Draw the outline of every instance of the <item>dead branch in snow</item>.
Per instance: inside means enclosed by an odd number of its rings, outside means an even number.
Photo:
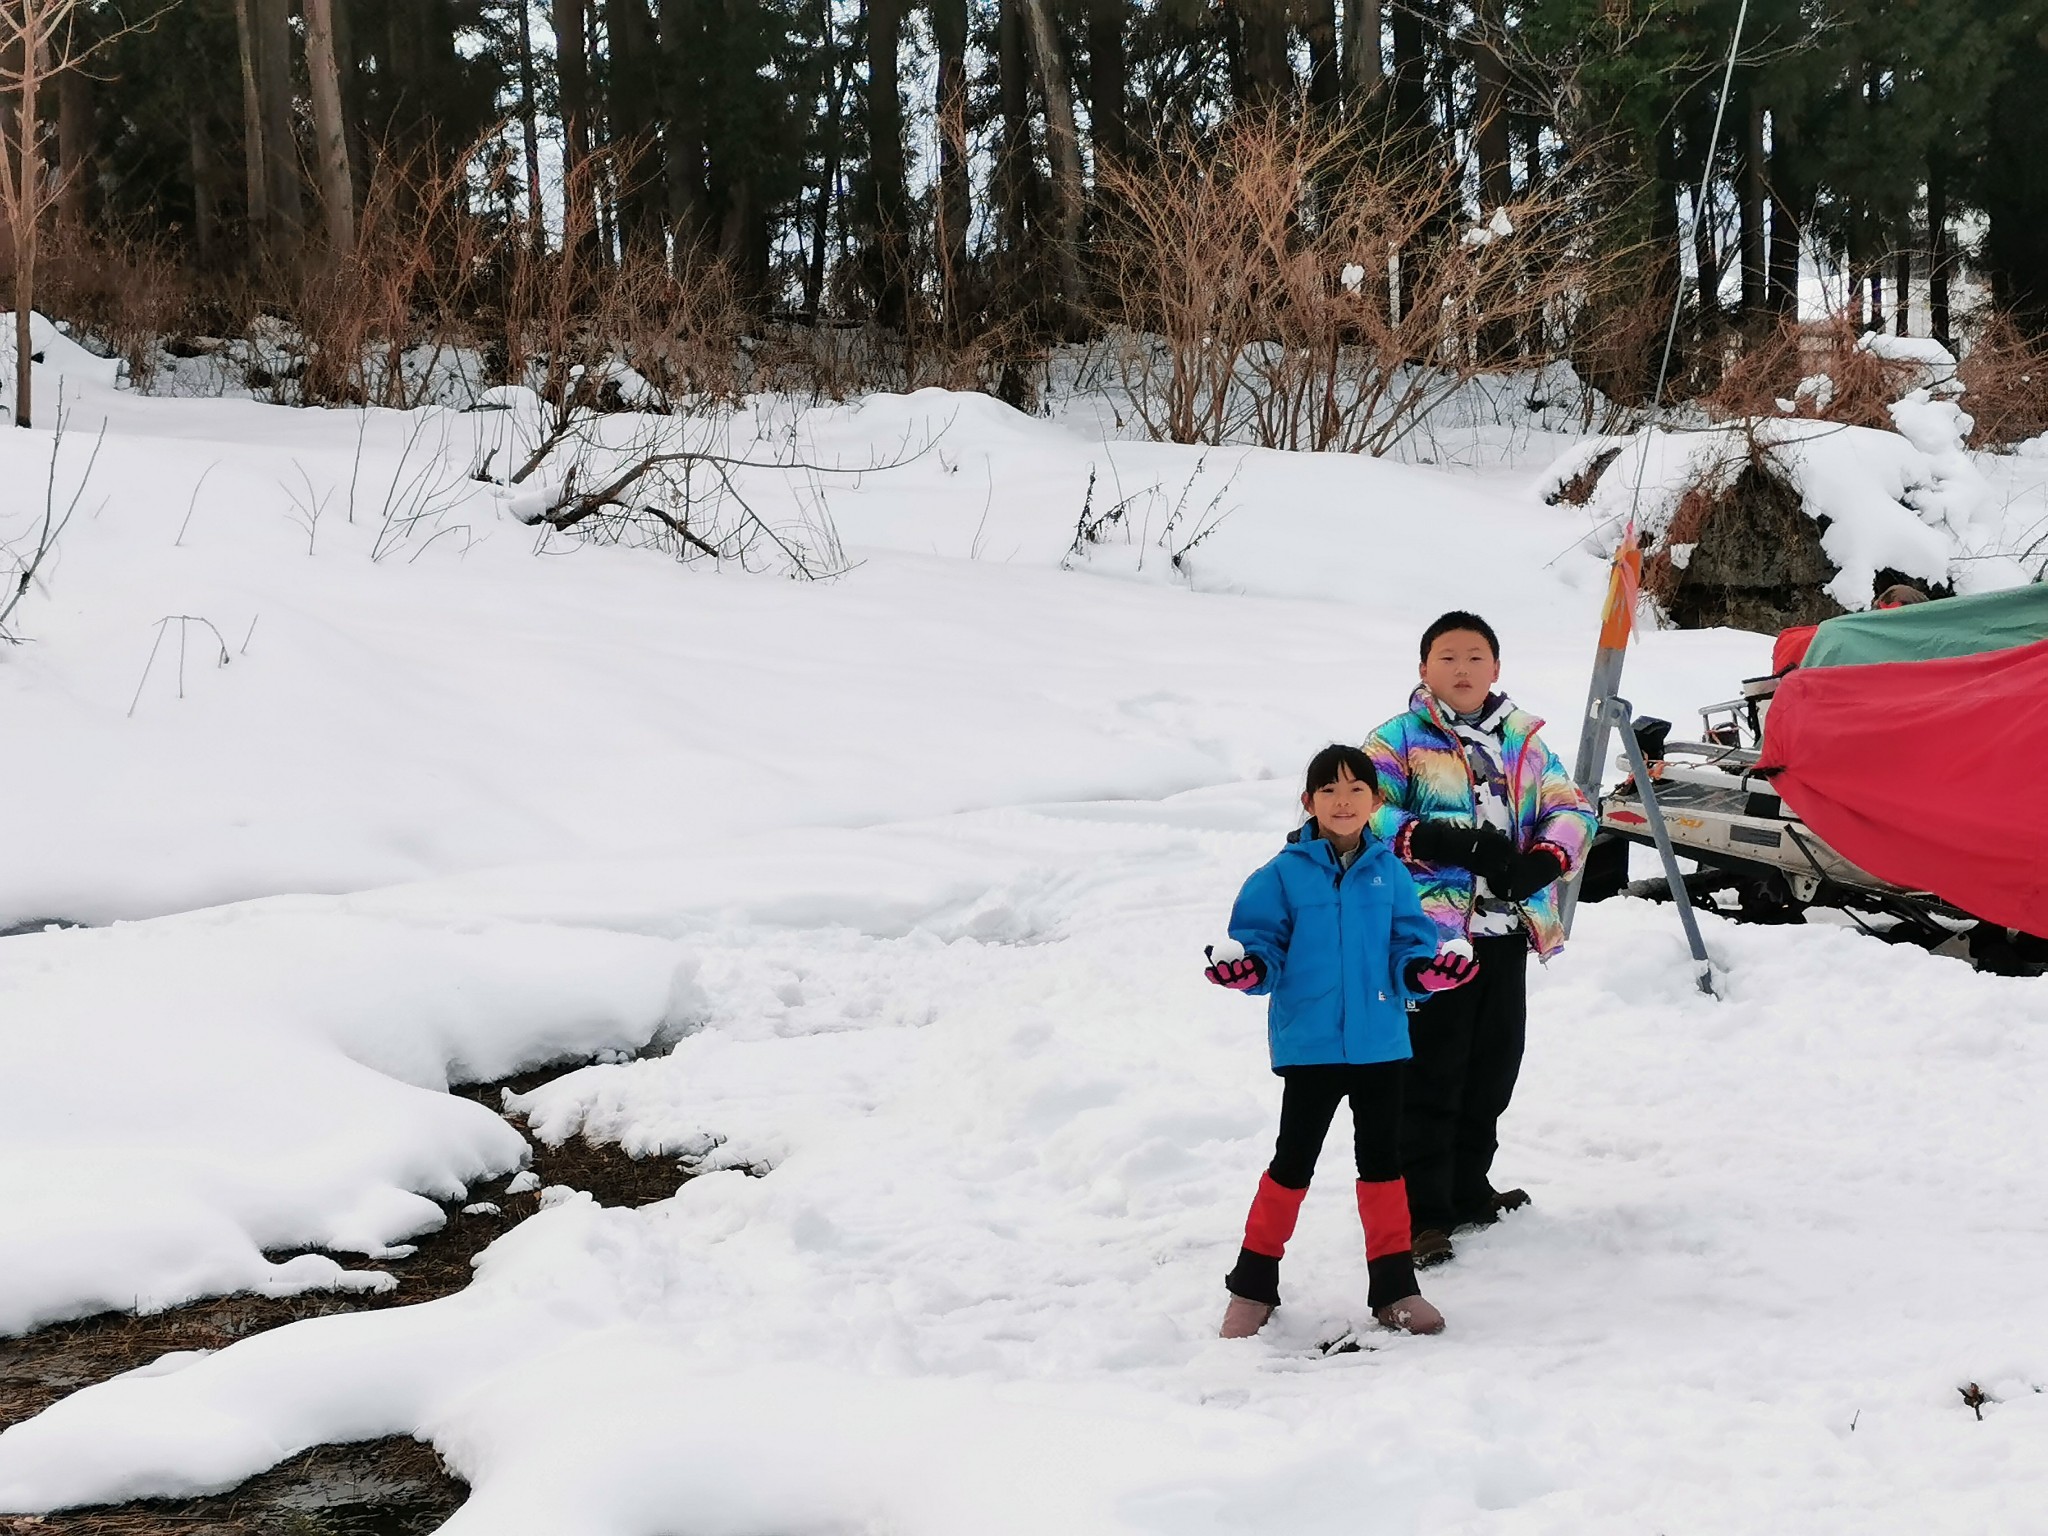
[[[47,475],[42,513],[24,552],[19,545],[0,542],[0,552],[13,564],[4,589],[0,589],[0,643],[19,644],[19,638],[7,625],[57,547],[58,541],[74,515],[95,467],[107,431],[102,424],[82,475],[60,513],[57,506],[58,464],[66,434],[67,416],[60,404]]]

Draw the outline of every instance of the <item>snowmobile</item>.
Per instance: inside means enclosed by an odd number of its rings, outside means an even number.
[[[2048,791],[2040,788],[2048,758],[2048,586],[1842,616],[1780,636],[1772,675],[1745,680],[1737,697],[1701,708],[1700,740],[1671,740],[1669,722],[1637,718],[1634,730],[1676,853],[1698,867],[1683,879],[1692,902],[1748,922],[1800,922],[1809,908],[1832,908],[1880,938],[1967,954],[1980,968],[2006,974],[2048,974]],[[1600,826],[1578,899],[1590,902],[1628,893],[1669,899],[1668,880],[1628,881],[1628,849],[1652,841],[1641,788],[1632,774],[1600,798]]]

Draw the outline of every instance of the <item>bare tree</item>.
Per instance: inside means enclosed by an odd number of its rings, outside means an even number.
[[[333,0],[305,0],[306,54],[317,143],[323,211],[331,262],[343,259],[354,247],[353,187],[346,136],[335,40]]]
[[[118,31],[93,39],[83,33],[88,0],[5,0],[0,5],[0,98],[6,105],[0,116],[0,213],[7,221],[14,263],[14,304],[16,356],[15,425],[31,427],[31,314],[34,301],[39,230],[45,214],[64,196],[64,174],[51,175],[45,139],[50,126],[38,115],[43,88],[82,68],[90,56],[124,33]]]
[[[1078,330],[1084,300],[1080,245],[1086,198],[1073,98],[1068,83],[1059,31],[1049,0],[1023,0],[1030,53],[1046,106],[1048,148],[1052,164],[1058,226],[1058,256],[1062,293],[1070,328]]]
[[[1452,392],[1504,361],[1485,339],[1495,329],[1530,346],[1522,365],[1545,361],[1541,347],[1561,345],[1584,306],[1605,296],[1604,257],[1614,248],[1599,185],[1587,175],[1562,175],[1456,227],[1442,212],[1457,205],[1463,167],[1410,154],[1402,140],[1360,144],[1340,124],[1263,108],[1224,123],[1213,148],[1185,133],[1163,138],[1149,172],[1105,162],[1120,218],[1105,242],[1107,276],[1129,328],[1115,331],[1117,358],[1133,413],[1156,438],[1186,443],[1248,442],[1273,448],[1382,454],[1393,450]]]

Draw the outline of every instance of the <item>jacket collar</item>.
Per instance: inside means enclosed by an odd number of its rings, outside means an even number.
[[[1312,818],[1288,833],[1285,851],[1297,853],[1334,868],[1339,867],[1338,857]],[[1354,860],[1354,864],[1370,855],[1376,847],[1382,846],[1381,842],[1369,829],[1362,832],[1358,860]]]
[[[1490,725],[1497,722],[1505,741],[1518,744],[1542,728],[1546,722],[1523,710],[1504,694],[1490,693],[1481,719]],[[1431,723],[1448,740],[1456,742],[1452,724],[1456,716],[1438,701],[1426,685],[1418,685],[1410,697],[1411,711]]]

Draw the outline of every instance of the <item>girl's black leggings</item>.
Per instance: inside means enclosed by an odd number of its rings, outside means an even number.
[[[1284,1083],[1279,1132],[1270,1174],[1275,1183],[1291,1189],[1307,1189],[1339,1103],[1350,1099],[1358,1179],[1371,1183],[1401,1178],[1400,1138],[1405,1061],[1360,1065],[1339,1064],[1296,1066],[1280,1069]]]

